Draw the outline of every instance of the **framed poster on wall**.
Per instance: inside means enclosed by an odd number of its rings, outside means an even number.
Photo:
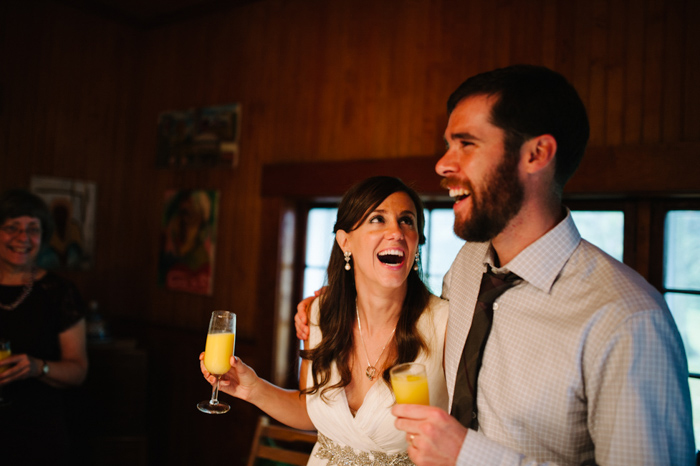
[[[211,296],[213,289],[215,253],[217,239],[216,235],[218,219],[219,192],[215,190],[168,190],[165,194],[165,203],[163,211],[161,241],[158,271],[158,281],[160,286],[173,291],[180,291]]]
[[[63,178],[43,176],[32,176],[30,183],[30,190],[45,201],[50,211],[54,224],[54,232],[48,244],[43,246],[37,260],[37,266],[48,269],[79,269],[86,270],[91,268],[93,264],[95,237],[96,183]]]
[[[161,168],[234,168],[238,165],[240,130],[240,103],[163,112],[159,115],[157,129],[157,166]]]

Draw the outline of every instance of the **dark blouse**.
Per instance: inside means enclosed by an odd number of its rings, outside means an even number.
[[[76,324],[86,313],[86,306],[77,289],[73,283],[50,272],[41,279],[36,281],[32,291],[18,307],[11,311],[0,309],[0,337],[11,341],[12,353],[17,354],[26,353],[34,357],[51,360],[60,360],[59,334]],[[23,286],[8,286],[0,285],[0,302],[7,304],[14,302],[23,291]]]
[[[65,390],[53,388],[35,378],[18,381],[1,387],[3,399],[10,401],[8,405],[0,407],[0,450],[10,455],[8,465],[12,463],[12,454],[22,452],[21,464],[37,464],[48,460],[52,464],[61,464],[69,449],[69,439],[66,428],[64,405]],[[61,356],[59,334],[77,324],[86,314],[86,306],[76,287],[68,280],[49,272],[41,279],[36,281],[31,292],[19,306],[11,311],[0,309],[0,337],[10,341],[12,354],[24,354],[51,361],[59,360]],[[23,286],[0,286],[0,302],[7,304],[14,302],[23,291]]]

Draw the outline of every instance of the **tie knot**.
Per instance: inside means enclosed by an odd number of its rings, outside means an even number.
[[[509,288],[518,284],[521,280],[517,274],[511,272],[505,273],[495,273],[489,267],[482,277],[482,281],[478,298],[478,301],[490,307],[495,300],[497,298]]]
[[[518,275],[510,271],[501,273],[494,272],[491,266],[487,264],[487,269],[486,274],[489,275],[499,281],[506,283],[512,284],[516,284],[515,282],[521,280]]]

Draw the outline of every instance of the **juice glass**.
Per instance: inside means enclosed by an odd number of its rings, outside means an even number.
[[[390,378],[397,404],[411,404],[430,405],[428,383],[425,365],[418,363],[405,363],[393,367],[390,371]]]
[[[236,314],[222,310],[212,311],[205,347],[204,365],[211,374],[217,377],[217,382],[213,385],[211,400],[200,402],[197,406],[199,410],[208,414],[222,414],[228,412],[231,407],[227,404],[218,400],[219,385],[220,377],[230,370],[230,359],[234,352],[236,325]]]
[[[10,342],[6,340],[0,339],[0,360],[2,360],[9,357],[11,354]],[[9,368],[9,366],[0,366],[0,374]]]
[[[7,358],[11,355],[11,349],[9,340],[0,339],[0,360]],[[0,407],[5,406],[10,403],[2,397],[2,387],[0,387]],[[10,367],[5,365],[6,366],[0,366],[0,373],[2,373]]]

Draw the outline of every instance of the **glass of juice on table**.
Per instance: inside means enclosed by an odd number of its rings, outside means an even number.
[[[418,363],[405,363],[393,367],[390,371],[390,378],[397,404],[411,404],[430,405],[428,383],[425,365]]]
[[[212,313],[207,336],[205,349],[204,364],[207,370],[213,375],[217,377],[217,381],[212,390],[212,395],[210,400],[200,402],[197,406],[200,411],[210,414],[222,414],[229,411],[230,406],[227,404],[218,400],[219,385],[219,381],[222,376],[230,370],[230,359],[234,352],[236,324],[236,314],[222,310],[217,310]]]

